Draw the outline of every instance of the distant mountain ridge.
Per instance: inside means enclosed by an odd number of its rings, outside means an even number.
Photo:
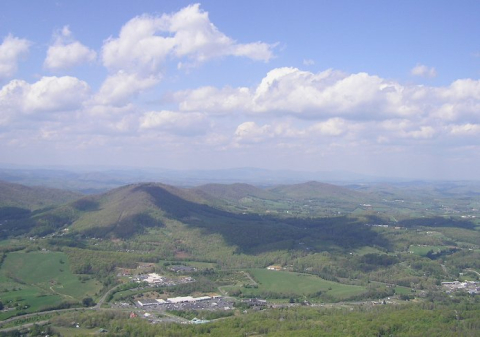
[[[236,252],[250,253],[272,251],[279,249],[291,249],[307,242],[318,245],[318,249],[341,249],[366,245],[386,246],[386,241],[372,229],[372,224],[396,224],[408,226],[418,222],[426,226],[434,226],[439,220],[433,216],[449,210],[445,206],[450,201],[440,199],[434,200],[435,190],[428,187],[425,191],[426,200],[406,199],[409,187],[405,190],[382,185],[378,189],[356,185],[350,188],[312,181],[306,183],[261,187],[240,183],[224,185],[220,184],[210,184],[194,187],[178,187],[161,183],[135,183],[116,188],[100,194],[80,196],[49,189],[22,187],[16,184],[5,183],[1,186],[15,187],[11,194],[6,187],[2,189],[3,195],[15,195],[15,191],[30,191],[18,194],[26,199],[16,207],[31,205],[29,209],[13,207],[0,209],[1,237],[25,235],[36,237],[61,236],[72,239],[71,244],[84,237],[127,240],[136,237],[161,249],[196,252],[201,241],[202,253],[209,253],[210,246]],[[40,197],[44,205],[48,202],[52,207],[40,209],[33,201]],[[52,201],[45,197],[45,190],[57,196]],[[463,199],[467,211],[472,199]],[[421,205],[424,200],[430,205],[428,209]],[[411,217],[412,209],[416,210],[415,219]],[[149,234],[156,235],[156,239],[150,240]],[[445,219],[446,225],[454,220]],[[40,190],[44,194],[33,194]],[[467,225],[456,223],[456,227]],[[429,208],[437,209],[430,213]],[[58,206],[53,207],[55,201]]]
[[[192,188],[191,191],[203,196],[205,198],[210,200],[213,198],[226,200],[233,201],[238,201],[243,198],[248,197],[255,197],[265,199],[275,199],[279,196],[269,191],[268,189],[262,189],[258,187],[248,184],[244,183],[235,183],[233,184],[207,184]]]
[[[365,193],[359,192],[343,187],[331,184],[314,181],[309,181],[309,182],[297,184],[276,186],[268,189],[271,192],[293,198],[304,199],[317,198],[332,199],[353,200],[351,199],[365,198]]]
[[[195,239],[215,242],[215,247],[235,247],[241,252],[256,252],[287,248],[303,240],[317,238],[338,247],[355,244],[355,239],[367,232],[370,241],[380,244],[378,236],[367,227],[359,225],[357,219],[337,216],[329,218],[296,218],[287,213],[271,213],[265,210],[259,213],[242,211],[243,199],[253,198],[255,203],[270,202],[274,203],[283,202],[280,194],[245,184],[219,185],[207,185],[194,188],[181,188],[159,183],[139,183],[121,187],[99,195],[87,196],[38,216],[43,222],[54,219],[50,226],[58,224],[57,231],[67,229],[69,234],[100,238],[129,239],[136,235],[144,235],[152,230],[170,245],[174,243],[194,252],[196,244]],[[321,184],[314,184],[313,188],[325,186]],[[194,239],[191,233],[196,233]],[[273,199],[260,199],[266,197]]]
[[[2,181],[0,181],[0,207],[18,207],[33,210],[49,206],[58,205],[80,198],[83,194],[69,191],[38,186],[30,187],[19,184]]]
[[[333,183],[359,182],[384,180],[384,178],[377,178],[349,172],[308,172],[288,170],[272,170],[252,168],[223,169],[215,170],[177,170],[155,169],[104,169],[100,170],[48,169],[0,168],[0,180],[27,185],[45,186],[72,190],[87,194],[93,194],[103,192],[118,187],[134,183],[154,181],[161,181],[167,184],[177,186],[198,186],[208,184],[226,184],[241,183],[259,186],[273,186],[281,184],[296,184],[314,180]]]
[[[355,198],[365,199],[367,195],[361,192],[352,191],[340,186],[314,182],[292,185],[284,185],[273,188],[261,188],[251,185],[238,183],[225,185],[217,184],[208,184],[191,188],[177,187],[160,183],[137,183],[116,188],[102,194],[85,196],[77,200],[70,202],[51,211],[48,216],[57,219],[64,219],[63,223],[68,224],[70,229],[94,236],[102,236],[127,237],[143,231],[146,227],[160,226],[169,219],[183,222],[195,218],[209,219],[224,218],[227,223],[232,217],[248,226],[252,226],[250,220],[238,220],[238,215],[247,214],[243,218],[258,217],[257,211],[261,214],[269,215],[270,205],[281,205],[287,200],[296,199],[300,205],[307,199],[318,200],[332,200],[336,202],[355,203]],[[284,207],[290,209],[287,202]],[[281,215],[276,210],[275,214]]]

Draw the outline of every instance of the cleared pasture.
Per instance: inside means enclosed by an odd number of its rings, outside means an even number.
[[[421,256],[426,256],[429,251],[433,251],[433,253],[438,253],[444,249],[449,248],[445,246],[440,246],[420,245],[422,246],[417,245],[413,245],[409,247],[409,251],[410,251],[414,254]]]
[[[4,319],[15,315],[22,311],[27,313],[39,311],[50,307],[57,306],[63,302],[79,303],[84,297],[93,297],[102,287],[95,279],[80,280],[79,276],[71,273],[67,255],[61,252],[13,252],[8,254],[0,269],[0,300],[7,306],[15,309],[0,313],[0,319]]]
[[[359,295],[367,290],[361,286],[347,285],[325,280],[317,276],[299,273],[283,271],[273,271],[265,269],[250,269],[249,272],[258,284],[258,288],[241,288],[243,294],[256,296],[266,292],[299,296],[307,296],[317,294],[320,292],[329,296],[339,299],[347,298],[352,296]]]

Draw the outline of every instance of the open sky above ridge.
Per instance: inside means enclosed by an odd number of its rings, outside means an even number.
[[[185,1],[48,1],[5,0],[0,2],[0,162],[23,165],[101,165],[201,169],[244,167],[314,171],[346,170],[359,173],[410,178],[457,179],[480,179],[480,19],[480,2],[476,1],[258,1],[246,0],[189,2]]]

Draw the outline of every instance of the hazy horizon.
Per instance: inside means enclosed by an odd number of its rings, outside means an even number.
[[[402,184],[429,183],[434,184],[453,183],[480,182],[478,179],[434,179],[430,177],[421,177],[413,178],[398,176],[369,175],[351,171],[320,171],[270,169],[251,167],[240,167],[204,169],[170,169],[158,167],[108,166],[82,165],[78,166],[58,165],[47,165],[43,166],[10,164],[0,163],[0,180],[11,181],[17,181],[21,184],[32,185],[39,185],[61,187],[62,182],[66,175],[75,174],[69,178],[73,181],[86,179],[92,182],[96,181],[95,175],[99,173],[100,181],[109,177],[117,180],[117,185],[145,182],[158,182],[175,185],[194,186],[211,183],[231,184],[236,183],[245,183],[258,186],[263,185],[268,186],[282,184],[296,184],[314,181],[341,185],[350,184],[376,184],[380,183],[393,184]]]

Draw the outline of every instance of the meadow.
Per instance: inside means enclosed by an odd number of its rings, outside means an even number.
[[[16,315],[20,312],[26,313],[39,311],[58,306],[65,302],[78,305],[85,297],[93,297],[103,286],[96,280],[71,273],[67,254],[60,252],[38,251],[40,252],[12,252],[7,255],[0,269],[0,299],[5,306],[12,309],[0,314],[0,320]]]
[[[268,294],[272,294],[272,298],[276,295],[283,296],[281,295],[296,297],[306,297],[318,295],[320,293],[335,299],[340,300],[366,292],[366,288],[361,286],[347,285],[325,280],[317,276],[299,273],[283,271],[275,271],[264,269],[250,269],[248,271],[253,278],[258,283],[258,287],[249,287],[240,289],[245,297],[253,297]],[[230,290],[235,290],[233,286]],[[228,291],[227,287],[224,288]]]
[[[421,245],[413,245],[409,247],[409,251],[410,251],[414,254],[421,256],[427,256],[427,255],[429,251],[433,251],[433,253],[437,253],[449,247],[443,246],[439,246]]]

